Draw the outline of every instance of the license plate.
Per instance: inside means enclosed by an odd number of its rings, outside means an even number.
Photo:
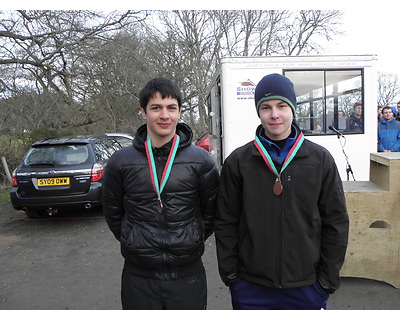
[[[41,187],[50,186],[54,186],[69,185],[70,183],[70,178],[68,177],[62,177],[60,178],[50,178],[38,179],[38,186]]]

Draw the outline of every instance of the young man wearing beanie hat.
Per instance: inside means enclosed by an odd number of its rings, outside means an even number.
[[[333,158],[326,149],[304,138],[303,134],[293,120],[297,103],[293,83],[287,78],[278,74],[270,74],[260,81],[255,90],[255,98],[256,110],[261,122],[256,131],[254,140],[235,150],[226,160],[222,168],[218,200],[216,227],[217,254],[220,274],[223,281],[231,290],[233,309],[325,309],[329,295],[339,288],[340,282],[339,272],[343,263],[347,246],[349,223],[342,183]]]

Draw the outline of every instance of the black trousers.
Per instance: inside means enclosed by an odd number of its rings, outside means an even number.
[[[206,309],[207,303],[207,290],[206,275],[204,269],[200,272],[183,278],[163,280],[138,276],[129,273],[124,269],[122,275],[122,283],[121,292],[122,308],[125,310],[202,310]]]

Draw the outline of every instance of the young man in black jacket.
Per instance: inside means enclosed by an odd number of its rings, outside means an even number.
[[[343,263],[347,246],[349,223],[342,183],[333,158],[326,149],[306,139],[293,121],[297,103],[293,83],[287,78],[278,74],[272,74],[263,78],[256,87],[255,94],[256,110],[262,124],[257,128],[254,140],[232,152],[226,160],[222,168],[217,208],[216,229],[217,251],[220,275],[225,284],[230,287],[233,309],[325,309],[329,294],[339,288],[339,271]]]
[[[201,257],[204,251],[204,242],[213,233],[219,175],[215,164],[208,152],[192,144],[192,130],[185,124],[179,122],[182,99],[180,89],[173,82],[163,78],[157,78],[148,82],[140,92],[140,103],[142,116],[146,123],[137,130],[132,146],[117,151],[108,162],[104,176],[103,203],[105,217],[109,227],[121,245],[121,252],[125,260],[122,277],[122,288],[121,293],[123,309],[205,309],[207,298],[206,276]]]

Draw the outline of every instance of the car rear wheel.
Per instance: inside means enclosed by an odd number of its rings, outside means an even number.
[[[25,212],[28,217],[32,219],[37,219],[42,218],[46,216],[46,212],[44,210],[30,209],[29,209],[25,211]]]

